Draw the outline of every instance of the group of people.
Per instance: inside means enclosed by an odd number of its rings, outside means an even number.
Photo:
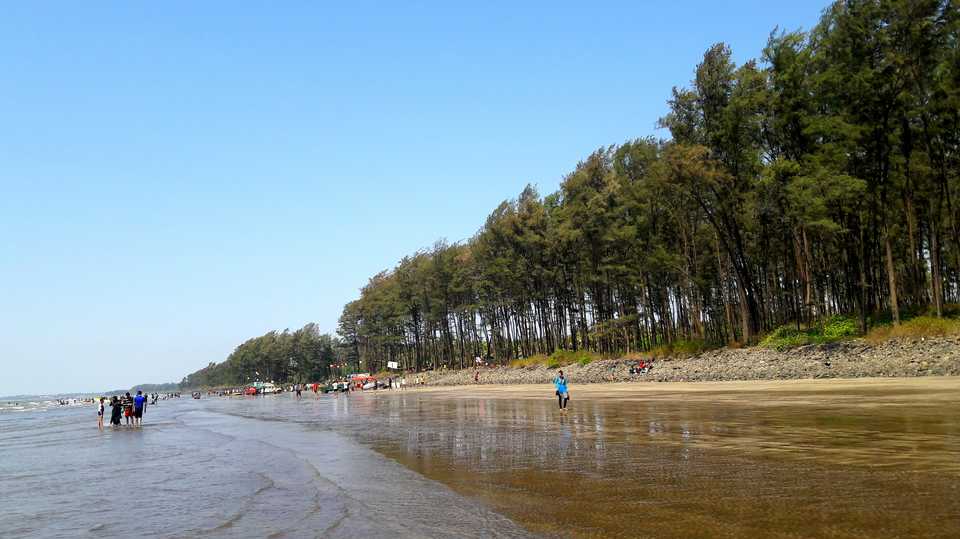
[[[402,390],[406,388],[407,384],[405,375],[397,378],[389,377],[388,380],[388,388],[395,390]]]
[[[298,400],[302,399],[302,392],[308,390],[312,390],[316,398],[318,398],[318,392],[321,386],[315,382],[311,384],[302,384],[298,383],[293,385],[292,389],[295,393],[295,398]]]
[[[641,360],[638,362],[631,365],[629,372],[632,375],[636,375],[645,374],[649,372],[653,367],[654,362],[652,359],[648,361],[646,360]]]
[[[109,403],[111,410],[110,425],[114,427],[121,427],[121,417],[125,418],[126,426],[138,427],[142,426],[142,419],[147,405],[148,399],[142,392],[138,390],[135,396],[131,396],[131,392],[126,392],[122,397],[112,396]],[[102,430],[104,426],[105,404],[105,397],[100,397],[97,407],[98,428]],[[152,396],[152,404],[156,404],[159,394]]]

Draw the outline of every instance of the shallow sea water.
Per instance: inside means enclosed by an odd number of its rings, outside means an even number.
[[[444,537],[522,537],[529,534],[508,519],[486,508],[481,502],[469,500],[332,430],[312,428],[334,413],[339,401],[325,398],[307,403],[281,396],[258,399],[165,401],[147,409],[144,428],[97,431],[95,409],[65,409],[0,415],[0,537]],[[267,419],[244,417],[246,409],[272,410]],[[283,420],[287,415],[299,416],[299,423]]]
[[[293,400],[292,396],[165,401],[148,410],[144,428],[97,431],[92,407],[0,414],[0,537],[402,537],[520,537],[530,535],[588,537],[960,537],[960,379],[734,384],[573,386],[569,414],[561,417],[548,387],[502,388],[488,386],[444,391],[380,392]]]

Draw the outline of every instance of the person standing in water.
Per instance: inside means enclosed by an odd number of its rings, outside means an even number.
[[[119,427],[121,424],[122,405],[118,398],[114,395],[111,399],[110,403],[112,410],[110,425],[114,427]]]
[[[561,369],[558,375],[553,382],[555,386],[556,390],[555,394],[557,395],[559,407],[562,413],[566,413],[566,409],[569,398],[569,394],[567,386],[567,381]]]
[[[141,426],[143,414],[146,402],[146,397],[142,395],[142,391],[138,390],[133,400],[134,404],[134,410],[133,421],[135,426]]]
[[[128,391],[121,397],[120,402],[123,408],[123,414],[125,418],[125,423],[128,427],[132,424],[133,418],[133,399]]]
[[[105,398],[100,396],[97,408],[98,408],[97,414],[98,422],[98,429],[102,431],[103,429],[103,421],[105,409],[104,402]]]

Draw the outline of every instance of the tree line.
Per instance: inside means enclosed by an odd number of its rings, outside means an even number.
[[[250,339],[240,345],[221,363],[210,362],[206,367],[188,375],[180,382],[182,388],[242,386],[255,382],[274,382],[279,384],[311,382],[325,380],[340,372],[337,361],[339,344],[337,337],[321,333],[316,323],[310,323],[295,331],[272,331],[264,335]]]
[[[373,275],[357,299],[344,307],[338,329],[341,356],[359,369],[376,371],[392,360],[413,369],[469,365],[477,355],[500,361],[563,350],[587,350],[607,355],[637,352],[684,342],[715,344],[755,342],[759,335],[783,324],[811,325],[837,313],[855,315],[862,333],[878,317],[898,324],[903,313],[928,310],[938,316],[960,295],[960,209],[956,200],[960,167],[960,28],[957,2],[941,0],[846,0],[830,5],[810,32],[773,31],[759,59],[736,65],[728,45],[716,44],[706,51],[689,86],[673,88],[668,114],[658,123],[671,134],[668,140],[645,138],[597,149],[564,178],[559,191],[542,196],[531,186],[496,208],[473,238],[457,243],[442,242],[404,258],[394,269]]]

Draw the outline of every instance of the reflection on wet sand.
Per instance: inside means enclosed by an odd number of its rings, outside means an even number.
[[[733,537],[884,537],[903,536],[960,537],[960,378],[928,378],[905,380],[882,380],[573,386],[569,417],[560,417],[549,387],[489,386],[384,394],[355,400],[372,416],[388,420],[356,434],[385,454],[461,493],[481,499],[535,532],[568,536]]]

